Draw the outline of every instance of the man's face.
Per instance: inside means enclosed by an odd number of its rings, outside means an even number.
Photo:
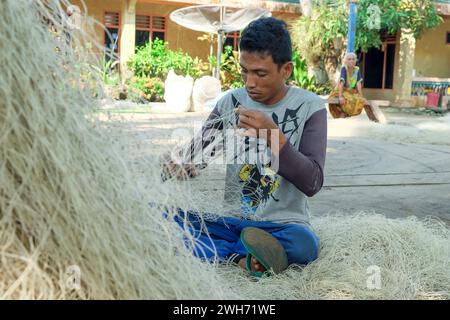
[[[241,74],[248,94],[252,100],[269,105],[278,102],[284,95],[285,91],[285,83],[292,71],[292,62],[287,62],[279,68],[274,62],[271,55],[256,53],[251,53],[243,50],[240,55]]]

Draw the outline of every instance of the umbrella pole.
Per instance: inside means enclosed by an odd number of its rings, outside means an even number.
[[[210,44],[209,61],[209,65],[212,77],[213,76],[215,76],[215,68],[212,63],[212,61],[211,59],[213,55],[214,45],[214,34],[212,33],[209,34],[210,38]]]
[[[220,80],[221,59],[224,32],[222,28],[223,28],[224,15],[225,11],[223,6],[220,6],[219,16],[220,22],[219,20],[220,26],[218,32],[218,49],[217,53],[216,70],[216,78]]]
[[[220,30],[218,32],[218,40],[216,62],[215,77],[220,80],[220,74],[221,62],[221,58],[223,43],[223,32],[224,31]]]

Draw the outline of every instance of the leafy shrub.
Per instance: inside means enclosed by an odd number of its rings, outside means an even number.
[[[208,64],[197,58],[193,58],[180,50],[174,51],[168,49],[168,43],[158,39],[150,42],[145,46],[138,47],[135,54],[128,63],[128,66],[135,76],[127,83],[136,96],[132,94],[135,100],[142,102],[148,101],[155,102],[160,102],[164,100],[164,82],[170,70],[173,69],[176,74],[188,75],[196,79],[208,72]]]
[[[115,86],[119,84],[120,84],[120,76],[117,67],[119,64],[119,60],[117,59],[109,59],[109,60],[104,56],[103,56],[100,66],[92,65],[92,67],[100,78],[102,79],[104,84],[108,86]]]
[[[327,83],[319,86],[318,85],[314,91],[316,94],[321,95],[326,95],[330,94],[333,89],[333,87],[329,82]]]
[[[221,56],[221,65],[220,78],[221,82],[222,90],[226,90],[231,89],[243,87],[244,85],[241,74],[241,71],[239,61],[239,54],[237,51],[233,51],[233,47],[229,46],[224,47],[224,52]],[[216,66],[216,62],[217,60],[215,56],[210,56],[210,65],[214,67]]]
[[[316,92],[317,88],[315,78],[314,76],[309,76],[307,63],[305,58],[302,58],[298,52],[294,51],[292,60],[293,64],[293,72],[290,79],[291,83],[301,88],[311,91]]]
[[[137,94],[140,99],[139,100],[143,98],[148,101],[153,102],[162,102],[164,98],[164,82],[160,78],[156,77],[151,78],[133,77],[128,84],[132,91]]]
[[[168,72],[172,69],[178,74],[189,75],[195,79],[203,75],[204,71],[207,71],[207,66],[200,59],[196,58],[195,59],[180,50],[174,51],[168,49],[168,43],[158,39],[157,39],[144,46],[138,48],[135,54],[128,63],[130,70],[133,71],[136,77],[147,78],[159,78],[163,80],[167,77]]]

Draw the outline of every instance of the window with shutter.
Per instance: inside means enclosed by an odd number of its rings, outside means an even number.
[[[105,56],[106,60],[117,59],[119,55],[120,25],[120,14],[116,12],[105,12],[104,17],[104,25],[106,29],[104,33],[104,42],[106,50],[105,51]]]
[[[140,15],[136,15],[136,48],[143,46],[145,46],[148,42],[157,38],[161,40],[166,40],[166,17],[162,16]]]

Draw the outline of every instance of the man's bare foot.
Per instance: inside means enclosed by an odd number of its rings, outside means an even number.
[[[251,265],[252,271],[261,272],[267,271],[266,270],[266,268],[256,259],[252,256],[251,259]],[[239,260],[238,265],[245,270],[246,270],[246,258],[243,258]]]

